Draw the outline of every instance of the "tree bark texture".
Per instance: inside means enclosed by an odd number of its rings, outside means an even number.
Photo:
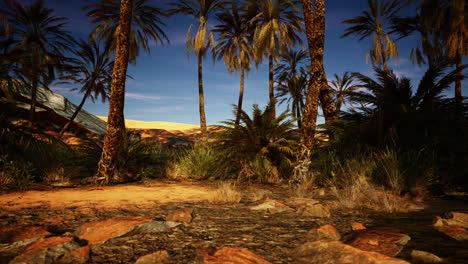
[[[100,182],[106,184],[112,179],[117,162],[121,144],[125,136],[124,108],[125,94],[125,86],[129,56],[129,45],[131,24],[132,14],[133,0],[121,0],[118,33],[116,57],[115,59],[112,77],[111,87],[107,128],[105,136],[103,149],[98,166],[98,170],[96,176],[96,182]]]
[[[91,91],[91,89],[88,89],[85,94],[82,100],[76,110],[73,114],[69,120],[61,130],[59,134],[59,138],[62,138],[65,132],[73,122],[76,117],[81,110],[85,102]]]
[[[457,103],[460,104],[461,104],[463,98],[462,97],[462,83],[463,75],[462,68],[463,70],[462,63],[462,56],[460,53],[460,51],[458,51],[456,57],[455,56],[456,64],[456,72],[457,78],[455,84],[455,98]]]
[[[206,141],[207,139],[207,129],[205,112],[204,101],[203,79],[203,52],[200,50],[197,55],[198,55],[198,77],[199,99],[199,104],[200,122],[202,141]]]
[[[271,106],[271,113],[272,119],[276,118],[276,99],[274,95],[274,74],[273,55],[273,47],[270,47],[269,58],[269,103]]]
[[[37,94],[38,82],[37,80],[33,80],[32,83],[31,91],[31,95],[30,114],[30,119],[31,123],[34,123],[35,119],[35,113],[37,98]]]
[[[245,72],[243,68],[241,70],[240,80],[240,84],[239,97],[237,107],[237,112],[236,116],[235,125],[238,126],[240,122],[240,118],[242,109],[243,97],[244,90],[244,86]]]

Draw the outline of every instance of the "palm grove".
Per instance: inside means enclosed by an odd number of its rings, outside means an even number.
[[[61,168],[71,172],[94,174],[94,182],[106,184],[122,173],[133,179],[159,177],[166,167],[175,167],[187,177],[250,180],[273,183],[288,180],[297,184],[309,181],[316,185],[340,182],[345,167],[364,165],[369,158],[376,161],[363,171],[373,182],[402,191],[417,184],[453,186],[467,184],[466,174],[468,170],[467,103],[462,94],[463,58],[467,53],[466,2],[461,0],[368,0],[366,10],[342,22],[347,25],[343,38],[355,36],[369,48],[367,56],[374,70],[373,77],[354,72],[347,72],[328,82],[323,63],[325,44],[325,20],[326,0],[291,1],[287,0],[232,1],[212,0],[175,0],[165,5],[147,0],[100,0],[83,7],[93,27],[89,39],[77,40],[66,29],[67,18],[58,16],[40,0],[28,5],[12,0],[3,0],[1,13],[0,44],[1,112],[0,156],[4,175],[16,173],[19,186],[25,180],[39,180],[50,170]],[[186,46],[188,54],[194,53],[197,60],[200,125],[202,134],[200,142],[181,151],[167,151],[155,142],[147,142],[126,130],[123,115],[128,62],[137,63],[141,51],[149,53],[152,42],[161,45],[171,43],[165,32],[165,18],[175,14],[190,16],[195,22],[187,28]],[[87,99],[110,100],[107,130],[103,139],[86,138],[82,147],[71,147],[34,129],[38,86],[48,89],[54,82],[67,82],[80,85],[83,98],[78,108],[60,132],[60,137],[67,130]],[[227,70],[239,74],[239,93],[233,119],[225,122],[215,140],[208,140],[204,100],[203,62],[207,56],[224,63]],[[243,109],[244,83],[246,74],[261,63],[268,63],[268,83],[269,102],[264,111],[254,104],[251,116]],[[388,62],[399,57],[398,40],[413,35],[419,40],[410,55],[413,62],[427,69],[421,80],[410,80],[396,75]],[[29,126],[14,126],[7,117],[14,112],[16,86],[26,87],[30,91]],[[316,121],[319,109],[323,111],[326,123],[320,126],[319,138]],[[287,112],[277,114],[276,105],[287,103]]]

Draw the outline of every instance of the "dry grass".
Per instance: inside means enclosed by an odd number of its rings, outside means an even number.
[[[228,182],[223,182],[219,183],[216,189],[210,194],[209,198],[209,202],[218,204],[229,203],[239,203],[242,197],[241,192],[240,193],[235,185],[235,184]]]
[[[46,172],[44,177],[43,178],[44,183],[54,186],[69,186],[71,183],[69,178],[65,176],[65,172],[63,168],[61,168],[52,170]]]

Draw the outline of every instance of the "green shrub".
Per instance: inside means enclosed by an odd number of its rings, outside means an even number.
[[[6,160],[6,158],[2,158],[0,161],[0,185],[16,189],[20,189],[24,190],[29,188],[33,184],[35,179],[34,175],[35,171],[34,166],[29,162],[20,161],[14,160]]]

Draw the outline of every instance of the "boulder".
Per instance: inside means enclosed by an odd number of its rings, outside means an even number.
[[[30,245],[19,255],[14,258],[9,264],[21,264],[25,263],[32,264],[41,264],[56,263],[60,260],[71,251],[73,251],[81,246],[76,242],[72,236],[51,236],[53,237],[41,238]]]
[[[324,240],[340,240],[341,238],[340,234],[338,232],[335,227],[329,224],[322,226],[319,228],[314,228],[309,231],[307,235],[307,240],[309,241]]]
[[[248,250],[243,248],[233,247],[224,247],[211,254],[209,249],[204,249],[198,250],[198,254],[197,259],[199,264],[272,264]]]
[[[149,218],[139,217],[121,217],[119,218],[108,219],[102,221],[92,222],[84,224],[74,231],[74,235],[81,239],[87,240],[90,245],[99,243],[104,242],[112,238],[120,236],[126,234],[137,226],[146,223],[153,221]]]
[[[270,213],[276,213],[290,210],[294,210],[293,209],[287,206],[283,201],[266,198],[259,204],[250,208],[252,210],[262,210],[266,211]]]
[[[164,221],[154,221],[150,222],[139,225],[132,230],[132,232],[137,233],[144,233],[148,234],[155,233],[163,232],[169,230],[174,227],[181,225],[182,224],[178,222]]]
[[[166,218],[167,221],[178,222],[186,223],[190,223],[191,222],[193,218],[192,216],[193,212],[193,208],[183,208],[175,210],[171,212],[170,212]]]
[[[322,218],[326,218],[330,217],[330,210],[326,207],[320,204],[314,204],[298,209],[298,211],[297,212],[301,214],[303,216],[313,217]]]
[[[71,251],[67,253],[60,259],[60,263],[63,264],[83,264],[88,262],[90,255],[90,246],[88,245],[76,249]]]
[[[353,231],[364,230],[367,228],[362,224],[357,222],[353,222],[351,225],[351,228]]]
[[[408,235],[390,231],[384,230],[365,229],[365,230],[354,231],[347,235],[343,237],[343,242],[347,244],[362,250],[371,251],[377,252],[389,256],[396,256],[400,252],[410,239]]]
[[[458,226],[453,226],[445,225],[438,228],[439,231],[452,238],[459,241],[468,241],[468,232],[465,228]]]
[[[41,226],[20,226],[16,227],[2,229],[0,231],[0,244],[9,244],[22,241],[29,240],[30,242],[34,242],[30,240],[36,240],[40,238],[51,234],[45,227]]]
[[[313,242],[308,242],[295,249],[292,254],[295,259],[293,263],[298,264],[376,264],[410,264],[403,260],[387,256],[376,252],[364,251],[338,241],[330,241],[320,240]]]
[[[412,250],[411,253],[411,260],[413,264],[424,263],[442,263],[443,261],[443,259],[431,253],[423,251],[416,250]]]
[[[170,257],[167,251],[165,250],[161,250],[141,257],[134,263],[137,264],[164,264],[169,263],[170,259]]]

